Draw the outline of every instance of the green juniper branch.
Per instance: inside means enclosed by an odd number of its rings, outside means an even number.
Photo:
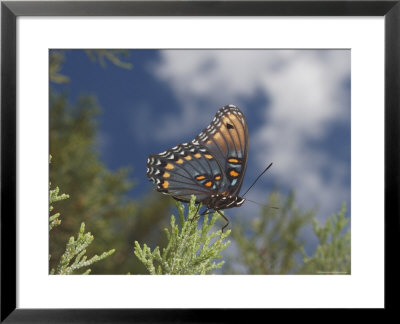
[[[314,210],[303,211],[295,204],[295,196],[292,191],[286,198],[276,191],[270,194],[268,205],[273,206],[279,206],[278,210],[267,208],[261,210],[260,216],[251,220],[244,217],[236,221],[236,225],[233,229],[232,234],[233,242],[240,252],[228,257],[227,264],[225,268],[226,272],[231,273],[268,274],[350,274],[350,229],[345,230],[349,220],[345,217],[346,207],[344,203],[339,213],[330,217],[323,227],[314,218]],[[305,253],[306,239],[302,232],[311,225],[318,239],[319,243],[314,253],[310,257]]]
[[[223,233],[219,230],[215,232],[210,232],[219,215],[215,213],[210,217],[205,214],[202,226],[198,229],[198,221],[200,217],[196,215],[197,207],[195,204],[195,196],[193,196],[189,204],[187,217],[185,220],[185,208],[183,204],[178,202],[176,204],[178,210],[180,225],[176,224],[175,216],[171,215],[170,229],[165,229],[168,242],[167,246],[160,251],[158,245],[153,251],[145,244],[141,247],[139,243],[135,241],[134,253],[145,266],[150,274],[205,274],[209,273],[213,270],[222,267],[225,261],[216,262],[213,260],[222,258],[220,253],[230,244],[230,241],[223,241],[230,235],[230,230]]]
[[[228,266],[229,273],[243,273],[243,271],[248,274],[289,274],[296,273],[298,266],[297,259],[301,257],[300,249],[305,244],[300,234],[302,230],[312,219],[314,212],[310,211],[305,212],[296,206],[294,193],[292,192],[286,197],[275,191],[270,194],[268,204],[270,206],[278,206],[280,209],[274,209],[267,207],[262,208],[259,216],[252,219],[248,217],[242,217],[238,219],[232,233],[233,242],[237,247],[239,251],[236,255],[230,256]],[[236,271],[239,265],[240,272]]]
[[[345,232],[345,228],[349,221],[349,219],[345,217],[346,209],[346,204],[343,203],[338,215],[334,214],[328,219],[324,226],[319,225],[316,219],[313,220],[313,230],[319,240],[319,244],[314,254],[310,258],[302,249],[304,264],[300,271],[302,273],[329,274],[350,274],[351,268],[351,260],[350,229],[349,227]]]
[[[113,64],[118,67],[125,69],[132,69],[133,65],[131,63],[123,61],[121,58],[121,56],[129,57],[129,51],[125,50],[111,49],[97,49],[95,50],[85,50],[86,53],[90,59],[94,62],[99,62],[99,63],[104,69],[106,66],[106,60],[110,61]]]
[[[64,253],[61,257],[59,264],[55,273],[68,275],[81,268],[86,267],[105,258],[109,256],[116,251],[113,249],[107,252],[102,253],[100,256],[96,255],[88,260],[86,255],[86,248],[91,244],[94,239],[90,232],[84,233],[86,224],[82,223],[77,239],[72,236],[66,246],[66,249]],[[89,274],[91,270],[89,269],[82,274]]]
[[[118,67],[129,70],[133,68],[133,64],[125,61],[124,58],[129,58],[129,51],[121,49],[90,49],[84,50],[88,57],[92,62],[98,62],[104,69],[107,65],[106,63],[107,61]],[[61,73],[66,57],[65,54],[66,50],[54,50],[50,52],[49,59],[49,77],[50,81],[56,84],[66,84],[71,81],[69,77]]]
[[[52,204],[59,201],[64,200],[69,198],[69,195],[65,194],[63,194],[59,195],[59,189],[57,186],[55,189],[51,189],[51,182],[49,182],[49,212],[52,212],[54,208]],[[55,227],[60,225],[61,224],[61,220],[59,219],[60,213],[55,213],[54,215],[50,215],[49,220],[49,231],[50,231]],[[51,163],[52,156],[50,155],[49,159],[49,163]]]
[[[86,267],[107,257],[114,253],[115,249],[112,249],[107,252],[102,253],[100,256],[96,255],[88,260],[86,255],[86,248],[91,244],[94,239],[90,232],[84,233],[85,225],[82,221],[77,239],[71,237],[68,242],[64,253],[61,257],[56,270],[54,268],[50,270],[50,274],[72,274],[77,270],[83,267]],[[54,208],[52,204],[59,201],[64,200],[69,198],[69,195],[65,194],[59,195],[59,189],[57,186],[54,190],[50,188],[49,193],[49,212],[53,211]],[[61,225],[60,213],[56,213],[49,216],[49,232],[55,227]],[[91,270],[87,269],[83,274],[89,274]],[[51,164],[51,154],[49,162]],[[51,258],[51,255],[49,255],[49,262]]]
[[[57,186],[55,189],[48,191],[50,192],[49,203],[50,201],[49,211],[52,212],[54,208],[52,205],[52,203],[67,199],[69,198],[69,195],[65,194],[58,195],[59,193],[59,189]],[[60,225],[61,224],[61,220],[59,219],[60,213],[55,213],[54,215],[50,215],[49,220],[49,230],[51,230],[55,227]],[[51,182],[50,185],[51,187]]]
[[[63,51],[52,51],[49,57],[49,77],[50,81],[59,84],[64,84],[69,82],[71,80],[67,76],[62,74],[61,72],[63,64],[65,60],[65,55]]]

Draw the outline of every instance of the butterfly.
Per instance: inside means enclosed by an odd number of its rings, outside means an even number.
[[[229,220],[219,210],[241,206],[246,200],[239,195],[246,170],[249,144],[248,127],[244,114],[235,105],[228,105],[219,109],[211,123],[191,142],[180,144],[159,154],[149,155],[147,162],[147,177],[157,186],[156,190],[164,194],[170,195],[178,201],[189,202],[192,194],[196,195],[196,203],[201,203],[207,208],[202,215],[213,210],[219,213],[227,223],[222,230],[229,224]]]

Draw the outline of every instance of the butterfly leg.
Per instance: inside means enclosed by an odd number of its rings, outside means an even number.
[[[197,216],[199,212],[201,204],[199,203],[198,202],[197,209],[195,215]]]
[[[226,222],[227,223],[223,226],[221,231],[222,231],[223,234],[225,228],[229,225],[230,222],[228,218],[224,217],[226,216],[218,210],[216,210],[219,215],[223,217]]]
[[[202,216],[206,216],[205,215],[210,213],[210,209],[206,209],[205,211],[198,215],[198,217]],[[199,211],[199,206],[196,212],[196,216]],[[192,217],[194,218],[192,220],[195,218],[197,217]]]
[[[200,216],[205,216],[203,215],[209,214],[210,209],[206,209]]]
[[[198,218],[199,217],[201,216],[197,214],[199,214],[200,206],[201,205],[200,202],[197,206],[197,209],[195,215],[192,217],[191,222],[193,222],[193,220]]]

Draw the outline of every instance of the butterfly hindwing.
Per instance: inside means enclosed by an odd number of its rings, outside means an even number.
[[[238,195],[246,168],[248,149],[248,132],[246,120],[240,110],[232,105],[221,107],[214,119],[207,128],[202,131],[192,142],[180,144],[162,153],[149,156],[147,163],[147,175],[157,186],[157,190],[170,195],[179,200],[189,201],[192,194],[196,195],[197,201],[201,202],[217,194]]]

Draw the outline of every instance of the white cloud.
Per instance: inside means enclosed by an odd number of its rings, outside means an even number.
[[[299,200],[308,207],[312,207],[317,200],[322,212],[326,216],[336,210],[342,201],[346,200],[349,194],[348,189],[342,187],[342,178],[350,175],[342,172],[346,167],[340,161],[336,161],[324,151],[309,146],[310,140],[320,140],[327,136],[329,130],[328,126],[332,123],[344,121],[350,117],[350,110],[348,96],[348,92],[343,85],[350,72],[350,59],[348,51],[333,51],[322,56],[317,52],[303,51],[288,61],[275,76],[265,75],[263,83],[271,98],[271,107],[263,113],[267,122],[264,128],[258,130],[253,139],[260,150],[256,157],[260,165],[264,163],[266,155],[275,160],[274,173],[281,183],[295,188]],[[328,168],[333,175],[327,180],[322,176],[323,168]]]
[[[255,169],[262,170],[269,161],[274,161],[274,166],[270,173],[278,183],[294,189],[300,202],[305,206],[312,207],[319,205],[321,213],[325,217],[338,210],[341,202],[348,198],[349,190],[343,184],[345,179],[350,176],[348,167],[325,151],[310,145],[310,141],[319,142],[329,135],[330,126],[348,122],[350,115],[349,91],[344,84],[350,76],[350,51],[342,50],[207,50],[167,50],[160,53],[161,59],[154,68],[154,72],[157,77],[167,82],[181,104],[182,110],[179,122],[175,117],[165,120],[166,128],[160,129],[159,138],[174,138],[188,134],[194,137],[193,129],[204,128],[220,106],[231,103],[239,106],[248,116],[251,112],[244,103],[253,98],[255,94],[262,94],[269,102],[260,108],[263,125],[259,129],[251,130],[252,155],[248,163],[256,163]],[[328,169],[329,177],[322,176]],[[171,133],[166,133],[165,129],[172,129]],[[177,128],[176,123],[183,126]]]

